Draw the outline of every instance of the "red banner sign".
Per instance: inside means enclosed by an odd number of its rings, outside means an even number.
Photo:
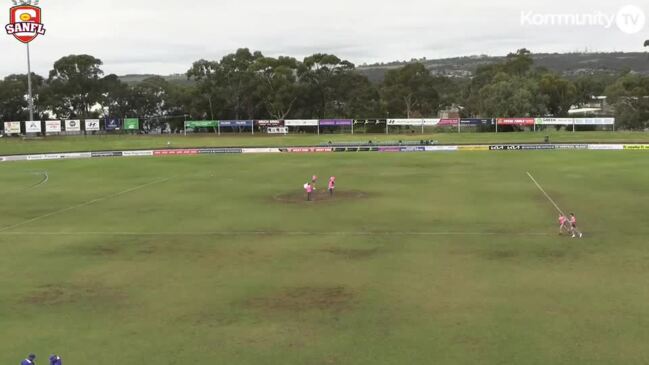
[[[500,126],[532,126],[536,123],[534,118],[499,118],[496,123]]]
[[[181,155],[195,155],[199,154],[197,149],[179,149],[177,150],[158,150],[153,152],[154,156],[162,156]]]

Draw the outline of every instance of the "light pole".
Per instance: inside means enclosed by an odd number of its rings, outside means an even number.
[[[31,71],[30,48],[29,43],[26,44],[27,50],[27,60],[28,72],[27,76],[28,86],[28,95],[29,111],[30,121],[34,121],[34,103],[32,89]]]

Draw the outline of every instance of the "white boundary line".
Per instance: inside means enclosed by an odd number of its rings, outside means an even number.
[[[531,174],[530,172],[526,172],[529,177],[538,188],[553,205],[560,214],[565,215],[563,211],[561,209],[556,203],[543,188]]]
[[[8,232],[0,231],[0,236],[94,236],[123,236],[146,237],[183,236],[192,236],[196,237],[205,236],[270,236],[274,235],[295,236],[415,236],[490,236],[503,235],[536,236],[547,236],[547,233],[537,233],[485,232],[397,232],[379,231],[373,232],[369,231],[349,232],[312,232],[290,231],[229,231],[207,232]]]
[[[111,194],[98,198],[82,203],[69,207],[35,217],[22,222],[18,223],[8,226],[0,228],[0,233],[3,233],[14,228],[22,226],[46,218],[62,213],[86,206],[112,198],[118,197],[125,194],[138,190],[142,189],[149,186],[165,182],[170,180],[170,178],[166,178],[164,179],[160,179],[122,191],[117,193]]]

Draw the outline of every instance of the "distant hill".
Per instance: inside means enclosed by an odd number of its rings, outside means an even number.
[[[643,74],[649,75],[649,58],[646,53],[598,53],[536,54],[532,55],[536,67],[543,67],[567,76],[574,76],[586,74],[605,73],[617,73],[627,70]],[[421,59],[416,61],[423,63],[433,74],[454,77],[470,77],[479,66],[502,62],[505,57],[480,56],[463,57],[431,60]],[[373,81],[377,82],[382,80],[386,71],[392,69],[400,67],[411,62],[394,62],[390,63],[359,66],[358,70]]]
[[[619,53],[570,53],[536,54],[532,55],[536,67],[543,67],[559,73],[565,76],[574,76],[599,73],[618,73],[628,70],[642,74],[649,75],[649,58],[647,53]],[[417,61],[423,63],[435,75],[463,78],[471,77],[479,66],[502,62],[506,57],[486,56],[469,56],[463,57],[431,60],[423,59],[407,62],[394,62],[360,66],[356,69],[374,82],[379,82],[383,80],[386,71],[401,67],[408,63]],[[193,83],[183,74],[176,74],[163,76],[168,82],[187,85]],[[157,75],[130,75],[120,76],[121,81],[132,84],[140,82],[149,77]]]
[[[120,80],[128,84],[135,84],[139,83],[148,78],[157,76],[159,75],[147,74],[128,74],[130,75],[119,76]],[[172,75],[162,76],[165,80],[171,83],[182,84],[189,84],[194,83],[190,80],[188,80],[185,74],[174,74]]]

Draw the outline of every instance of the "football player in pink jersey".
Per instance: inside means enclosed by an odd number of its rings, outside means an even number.
[[[571,213],[570,216],[569,220],[571,228],[572,236],[572,238],[576,238],[578,236],[579,238],[583,238],[583,234],[582,233],[577,227],[577,222],[576,217],[574,213]]]
[[[328,190],[330,194],[331,197],[333,197],[335,188],[335,177],[331,177],[328,184]]]
[[[564,230],[568,233],[572,232],[571,231],[571,230],[568,218],[562,213],[560,215],[558,220],[560,225],[559,230],[559,235],[562,235],[564,231]]]

